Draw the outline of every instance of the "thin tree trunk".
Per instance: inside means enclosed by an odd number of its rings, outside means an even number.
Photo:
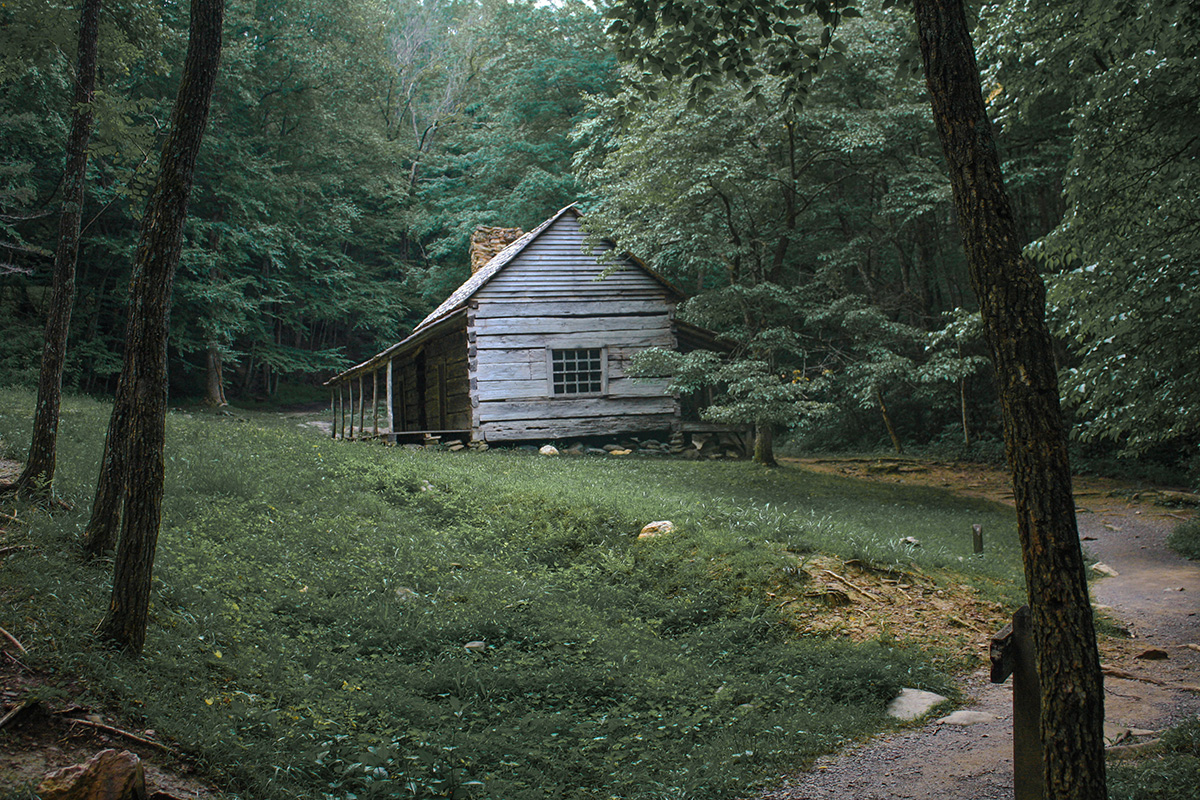
[[[120,512],[121,503],[125,495],[125,476],[127,460],[124,436],[132,403],[130,396],[131,387],[128,381],[119,380],[113,409],[109,422],[101,463],[101,469],[93,502],[91,515],[83,533],[82,546],[85,552],[91,556],[96,557],[116,548],[121,517]]]
[[[1050,337],[1045,321],[1044,283],[1022,254],[985,106],[962,0],[914,0],[914,12],[934,117],[948,163],[957,216],[996,371],[1009,464],[1012,471],[1042,699],[1042,741],[1046,800],[1102,800],[1106,797],[1103,740],[1103,687],[1084,566],[1075,519],[1065,428],[1059,408],[1059,394]]]
[[[134,654],[140,654],[144,645],[154,560],[161,517],[164,473],[163,451],[167,394],[167,344],[171,298],[197,158],[205,131],[220,55],[225,0],[192,0],[189,45],[171,123],[171,131],[163,149],[159,176],[143,220],[134,269],[131,304],[118,402],[123,404],[113,414],[124,414],[124,424],[114,431],[119,442],[112,449],[124,452],[125,468],[117,475],[102,474],[100,483],[119,483],[124,490],[120,538],[116,555],[110,604],[97,632],[100,638]]]
[[[893,424],[881,389],[876,387],[875,394],[882,418],[896,454],[903,454],[902,446]]]
[[[223,407],[228,405],[224,390],[223,359],[219,348],[215,342],[210,342],[207,348],[206,359],[206,388],[205,405],[213,407]]]
[[[756,463],[768,466],[776,466],[777,462],[774,455],[773,446],[774,430],[770,423],[755,425],[754,452],[753,458]]]
[[[99,22],[102,0],[84,0],[80,24],[72,123],[67,143],[63,187],[64,193],[54,260],[50,303],[44,333],[44,345],[39,377],[37,402],[28,457],[16,484],[18,493],[29,496],[46,497],[50,495],[56,466],[56,447],[64,365],[75,291],[75,278],[88,159],[87,149],[93,127],[94,114],[92,103],[95,91]]]
[[[960,377],[960,400],[961,420],[964,438],[964,446],[969,449],[972,445],[968,420],[968,407],[967,402],[966,379]]]

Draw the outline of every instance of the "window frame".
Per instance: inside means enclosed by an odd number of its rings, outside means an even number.
[[[546,388],[548,397],[553,400],[596,397],[602,397],[608,394],[608,349],[606,345],[572,343],[570,347],[546,346]],[[600,379],[600,390],[584,392],[555,392],[555,354],[560,353],[588,351],[598,351]]]

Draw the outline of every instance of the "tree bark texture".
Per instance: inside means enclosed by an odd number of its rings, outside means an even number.
[[[53,269],[50,304],[48,309],[34,421],[28,457],[15,485],[21,495],[46,497],[51,493],[56,464],[56,445],[59,420],[63,373],[75,290],[75,278],[88,159],[88,145],[93,127],[94,113],[92,104],[95,90],[101,0],[84,0],[80,22],[75,91],[73,98],[72,126],[67,141],[63,186],[63,197]]]
[[[902,445],[894,426],[887,408],[882,390],[877,387],[875,391],[877,401],[885,427],[892,443],[894,450],[898,455],[903,453]]]
[[[228,405],[224,390],[223,359],[218,345],[214,342],[209,342],[206,353],[206,388],[205,405],[212,407],[224,407]]]
[[[983,98],[962,0],[913,0],[919,40],[934,117],[947,160],[958,220],[996,372],[1003,415],[1007,454],[1012,473],[1042,697],[1042,739],[1046,800],[1102,800],[1106,797],[1103,740],[1103,687],[1084,568],[1075,519],[1065,428],[1059,408],[1059,394],[1050,337],[1044,318],[1044,283],[1022,254]]]
[[[144,644],[154,559],[160,523],[164,473],[163,453],[167,391],[166,362],[170,304],[198,151],[204,136],[220,55],[225,0],[192,0],[189,45],[171,123],[171,130],[162,153],[159,176],[144,217],[135,261],[124,360],[114,417],[122,423],[115,428],[111,423],[106,450],[120,453],[124,464],[117,474],[102,473],[100,484],[112,483],[123,489],[120,537],[117,548],[110,605],[98,629],[98,636],[133,654],[140,654]]]
[[[778,466],[773,450],[774,430],[773,425],[769,423],[763,423],[755,426],[754,433],[754,447],[753,460],[757,463],[767,466]]]

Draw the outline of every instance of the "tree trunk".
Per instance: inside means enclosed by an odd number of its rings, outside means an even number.
[[[754,434],[754,451],[753,458],[755,462],[767,466],[778,466],[774,455],[773,444],[774,430],[770,423],[756,424]]]
[[[963,432],[965,448],[970,449],[972,443],[970,435],[967,399],[966,381],[965,377],[960,379],[960,401],[961,421]]]
[[[884,423],[896,453],[901,455],[903,452],[901,442],[896,432],[883,396],[882,390],[877,387],[875,392],[877,401],[881,414]]]
[[[223,360],[219,349],[216,343],[209,343],[206,358],[206,388],[205,405],[212,407],[223,407],[228,405],[224,391]]]
[[[38,396],[28,457],[16,484],[18,493],[29,496],[46,497],[50,495],[56,466],[56,447],[63,373],[75,291],[75,277],[88,158],[87,150],[93,126],[94,113],[92,105],[95,89],[99,23],[101,0],[84,0],[80,24],[72,123],[67,143],[63,185],[63,199],[54,261],[50,302],[44,334],[44,344],[38,386]]]
[[[189,46],[171,122],[171,130],[162,153],[159,176],[144,217],[134,267],[124,360],[114,417],[124,422],[114,429],[111,423],[107,449],[123,454],[124,467],[119,474],[102,473],[100,485],[112,483],[123,488],[121,532],[116,555],[110,606],[98,629],[98,636],[129,652],[140,655],[144,644],[154,559],[160,523],[164,473],[163,452],[167,390],[166,363],[170,305],[197,156],[205,129],[220,56],[224,0],[192,0]]]
[[[981,91],[974,53],[961,0],[914,0],[914,10],[933,114],[947,159],[957,215],[996,373],[1003,415],[1007,455],[1012,471],[1042,697],[1042,741],[1046,800],[1102,800],[1106,797],[1103,740],[1103,687],[1082,555],[1077,533],[1066,440],[1050,338],[1044,317],[1044,286],[1039,275],[1022,255]]]

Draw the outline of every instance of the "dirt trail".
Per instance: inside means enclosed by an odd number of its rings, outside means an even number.
[[[1182,515],[1166,509],[1112,498],[1113,482],[1080,480],[1076,483],[1080,534],[1087,552],[1119,573],[1093,584],[1093,600],[1130,632],[1131,638],[1106,638],[1102,644],[1103,663],[1148,680],[1106,679],[1106,735],[1110,740],[1135,741],[1139,733],[1158,730],[1200,711],[1200,693],[1172,687],[1200,685],[1200,652],[1183,646],[1200,642],[1200,567],[1166,548],[1166,537]],[[983,668],[965,679],[963,688],[971,699],[964,708],[993,716],[992,720],[967,726],[931,722],[877,738],[838,755],[821,759],[812,770],[787,778],[780,786],[759,796],[759,800],[984,800],[1013,797],[1011,682],[993,686]],[[886,480],[942,485],[1010,503],[1004,474],[971,467],[968,476],[938,468],[894,475],[871,473],[857,465],[804,462],[803,467]],[[1141,660],[1134,657],[1153,646],[1170,654],[1166,660]]]

